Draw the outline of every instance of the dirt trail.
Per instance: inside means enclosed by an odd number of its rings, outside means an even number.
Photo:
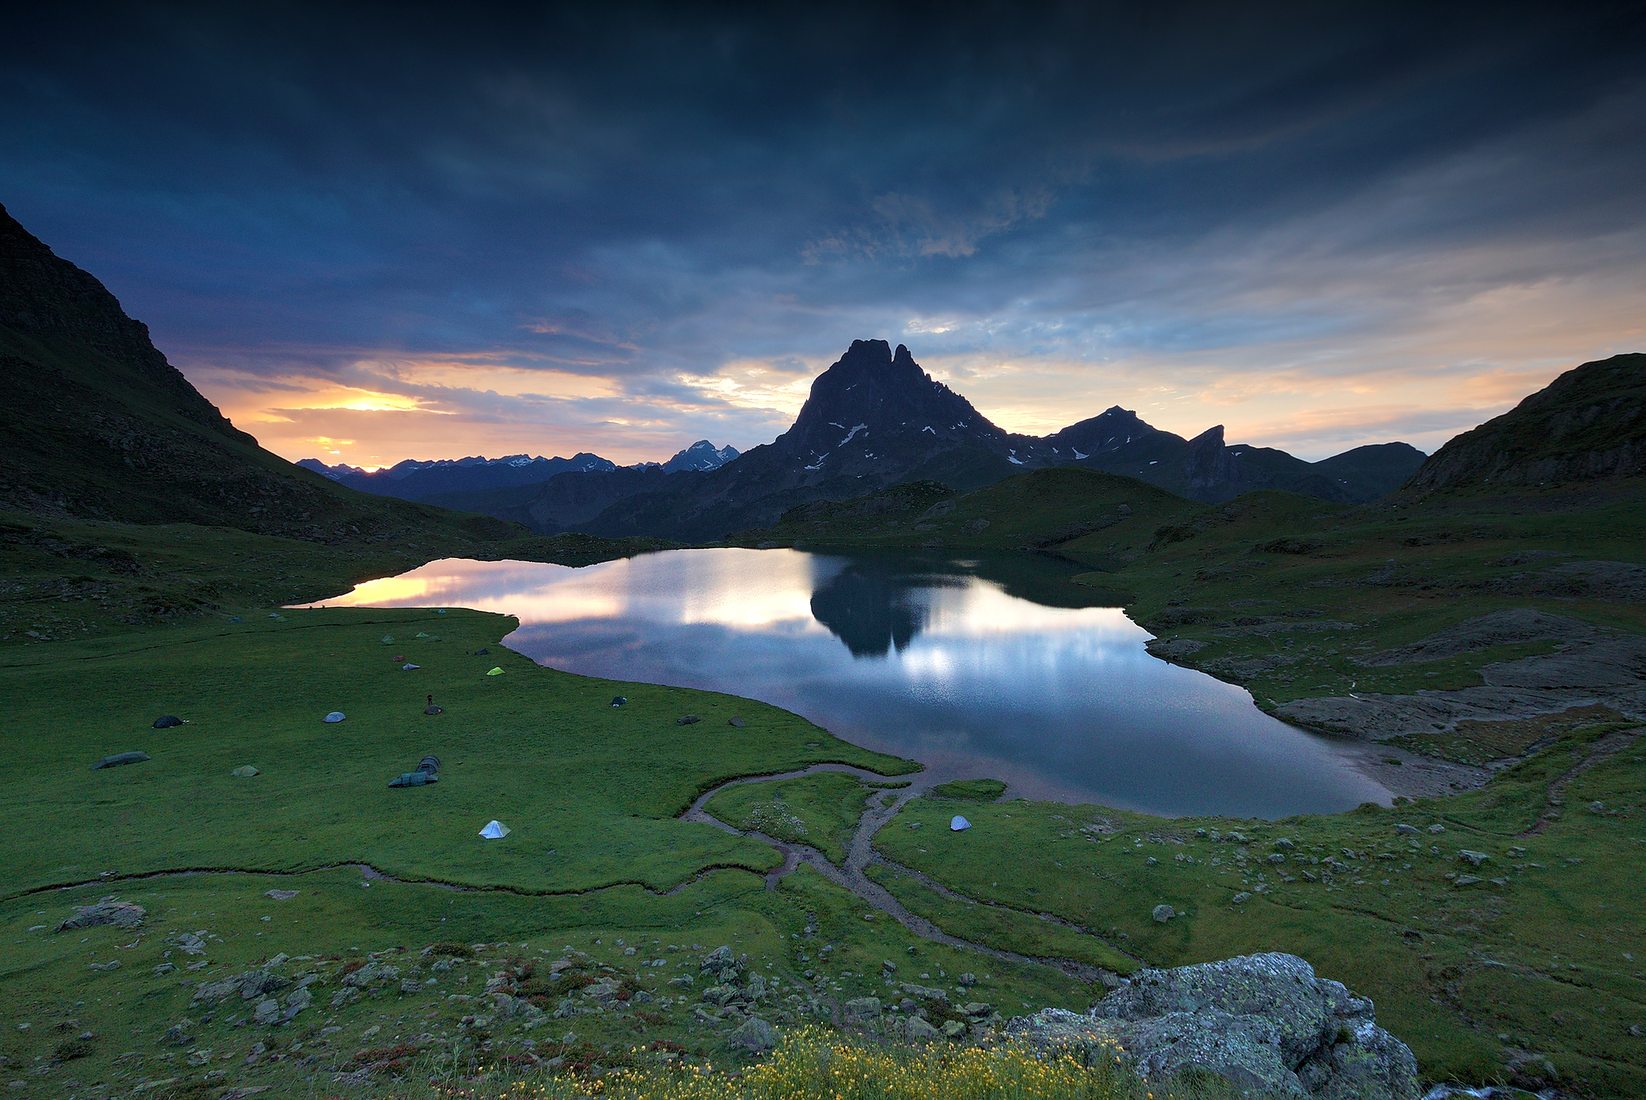
[[[728,781],[701,794],[679,818],[700,823],[767,844],[784,857],[781,865],[766,875],[766,888],[775,889],[779,881],[804,863],[832,882],[856,895],[873,909],[887,915],[921,938],[1010,962],[1048,965],[1083,981],[1115,984],[1118,976],[1111,971],[1075,959],[1035,956],[988,946],[953,935],[930,920],[907,909],[896,897],[865,874],[865,868],[877,861],[912,876],[951,899],[984,905],[1086,932],[1052,916],[975,900],[879,856],[873,849],[873,838],[909,800],[931,788],[935,781],[915,774],[908,787],[871,793],[851,839],[844,864],[836,864],[816,847],[783,841],[758,831],[738,829],[706,812],[705,805],[725,789],[752,783],[786,780],[824,772],[844,773],[872,782],[887,782],[886,776],[849,765],[821,764],[775,775],[745,777]]]

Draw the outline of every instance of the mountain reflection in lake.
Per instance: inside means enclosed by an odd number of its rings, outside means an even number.
[[[760,699],[795,711],[857,744],[921,761],[940,778],[998,777],[1023,797],[1098,803],[1159,813],[1274,817],[1339,810],[1390,796],[1327,742],[1262,714],[1244,690],[1151,657],[1143,647],[1149,635],[1116,608],[1079,606],[1093,595],[1068,581],[1073,567],[1025,556],[954,561],[908,556],[848,556],[781,550],[706,549],[664,552],[582,568],[518,562],[437,561],[396,578],[368,582],[328,605],[463,606],[518,615],[521,625],[506,644],[543,664],[587,675],[717,690]]]

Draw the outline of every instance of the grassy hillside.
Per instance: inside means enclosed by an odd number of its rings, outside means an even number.
[[[910,765],[842,743],[801,718],[762,704],[708,693],[586,679],[540,668],[497,644],[512,621],[471,611],[265,611],[237,624],[191,623],[44,646],[9,646],[0,655],[0,683],[12,723],[0,779],[13,794],[0,884],[0,992],[7,1004],[0,1065],[51,1096],[69,1093],[71,1079],[120,1095],[169,1079],[180,1097],[263,1083],[282,1096],[332,1091],[334,1074],[356,1073],[364,1092],[394,1095],[454,1066],[664,1065],[678,1056],[736,1061],[699,960],[720,943],[750,955],[749,974],[761,977],[760,1014],[780,1026],[829,1021],[849,997],[885,993],[882,962],[895,959],[900,977],[1011,1011],[1033,1003],[1083,1007],[1085,986],[1052,968],[1004,962],[920,939],[805,867],[767,889],[762,879],[778,858],[766,845],[675,818],[698,792],[729,776],[783,771],[818,761],[847,761],[895,775]],[[196,1001],[198,986],[267,966],[281,978],[281,1005],[307,979],[313,1006],[279,1028],[249,1022],[256,1000]],[[78,907],[113,893],[148,910],[140,929],[53,930]],[[442,758],[438,784],[399,791],[386,784],[429,752]],[[499,1011],[483,990],[501,972],[526,1006]],[[99,757],[136,749],[150,761],[94,772]],[[475,835],[493,817],[514,831],[496,843]],[[151,729],[161,712],[187,719],[182,727]],[[703,720],[685,729],[675,722],[687,710]],[[348,715],[339,725],[320,722],[334,708]],[[421,713],[431,692],[445,713]],[[575,1018],[551,1018],[568,998]],[[606,983],[622,997],[597,1001]]]
[[[1299,698],[1359,691],[1399,692],[1478,685],[1480,667],[1514,654],[1489,648],[1422,665],[1365,666],[1360,660],[1491,611],[1530,607],[1616,629],[1646,634],[1646,601],[1636,598],[1646,572],[1646,479],[1623,478],[1550,488],[1455,491],[1349,507],[1279,492],[1252,493],[1222,505],[1201,505],[1124,478],[1066,470],[1030,472],[967,495],[917,487],[791,512],[776,528],[747,536],[748,543],[811,546],[975,550],[1034,547],[1092,567],[1082,582],[1114,594],[1176,659],[1241,684],[1268,710]]]
[[[1646,1013],[1646,928],[1639,919],[1632,865],[1646,839],[1646,747],[1636,727],[1596,722],[1565,735],[1554,746],[1475,793],[1341,815],[1266,822],[1187,818],[1167,821],[1108,809],[1015,801],[967,808],[973,828],[956,844],[941,832],[955,804],[918,798],[876,842],[892,862],[879,879],[914,909],[943,915],[949,926],[988,943],[999,906],[1047,911],[1118,941],[1156,965],[1199,962],[1260,950],[1293,951],[1375,1001],[1380,1022],[1409,1043],[1431,1079],[1565,1083],[1582,1096],[1620,1097],[1646,1094],[1646,1052],[1638,1035]],[[913,868],[986,905],[949,906],[898,867]],[[1153,905],[1171,904],[1179,915],[1164,924],[1150,918]],[[1485,856],[1477,867],[1463,852]]]
[[[1426,462],[1409,484],[1413,493],[1493,485],[1546,486],[1561,483],[1646,475],[1646,354],[1634,353],[1588,363],[1569,371],[1509,411],[1452,440]]]
[[[791,510],[772,528],[744,535],[741,541],[804,545],[844,545],[870,547],[924,547],[981,550],[1048,549],[1088,536],[1121,557],[1146,547],[1157,527],[1206,512],[1210,508],[1126,477],[1069,468],[1054,468],[1020,474],[969,493],[957,493],[935,482],[913,482],[849,501],[816,503]]]

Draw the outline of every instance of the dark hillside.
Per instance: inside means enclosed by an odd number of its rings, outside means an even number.
[[[1509,411],[1450,441],[1426,461],[1406,488],[1419,492],[1482,486],[1532,486],[1646,475],[1646,354],[1630,353],[1584,364],[1563,374]]]
[[[128,317],[100,281],[56,255],[0,208],[0,431],[8,443],[0,453],[0,510],[31,515],[140,523],[190,523],[319,541],[390,539],[412,530],[469,539],[510,537],[519,530],[496,520],[444,512],[350,491],[261,449],[252,436],[238,430],[178,372],[150,342],[146,326]]]

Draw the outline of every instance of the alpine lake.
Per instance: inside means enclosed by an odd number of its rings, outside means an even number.
[[[396,577],[367,581],[326,606],[460,606],[514,615],[521,623],[504,643],[541,664],[584,675],[720,691],[780,705],[859,745],[921,762],[933,780],[989,778],[1005,781],[1012,796],[1074,803],[1096,803],[1158,814],[1275,818],[1390,802],[1391,792],[1357,768],[1348,747],[1286,725],[1257,709],[1247,691],[1148,654],[1149,635],[1116,607],[1089,606],[1103,595],[1069,582],[1077,567],[1048,557],[1024,555],[972,558],[814,553],[794,550],[701,549],[660,552],[581,568],[517,561],[438,560]]]

